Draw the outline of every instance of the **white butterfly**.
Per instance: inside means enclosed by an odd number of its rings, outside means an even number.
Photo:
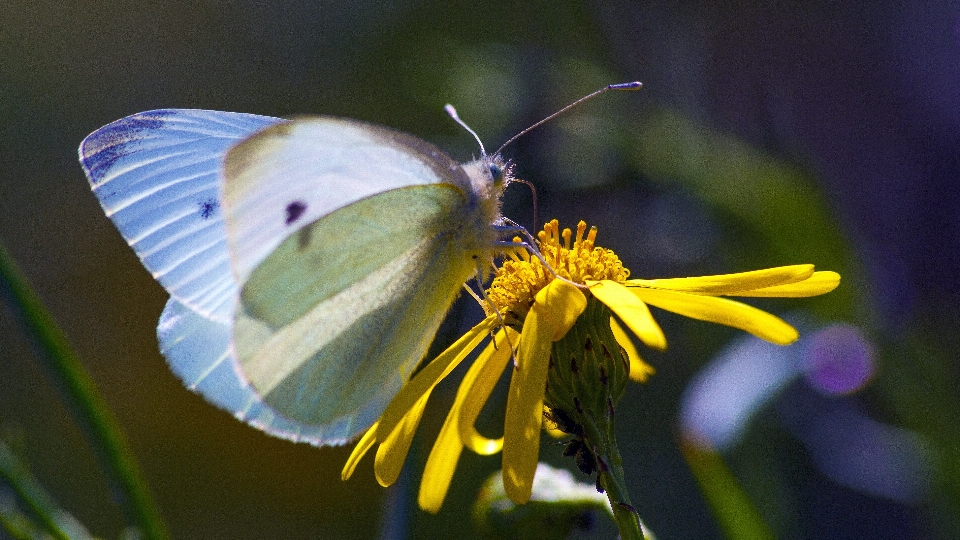
[[[499,157],[489,156],[461,165],[421,139],[380,126],[344,119],[317,117],[290,121],[255,115],[197,110],[159,110],[136,114],[107,125],[84,139],[79,150],[81,163],[104,210],[153,275],[171,295],[158,324],[159,347],[172,368],[188,387],[241,419],[273,435],[320,445],[344,443],[370,427],[424,356],[440,324],[464,282],[477,274],[477,260],[490,261],[499,237],[500,197],[510,175]]]

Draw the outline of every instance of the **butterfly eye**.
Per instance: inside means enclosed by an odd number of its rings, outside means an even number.
[[[503,179],[504,174],[501,166],[495,163],[491,163],[489,166],[489,171],[494,182],[495,183],[500,183]]]

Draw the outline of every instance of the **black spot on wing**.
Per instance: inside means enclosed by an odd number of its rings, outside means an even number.
[[[172,110],[159,110],[145,113],[140,113],[114,122],[98,130],[89,136],[83,141],[81,149],[82,163],[88,174],[92,184],[97,185],[117,160],[134,152],[139,141],[145,138],[145,134],[151,131],[161,129],[169,116],[176,113]]]
[[[211,198],[206,200],[199,203],[200,209],[200,214],[201,218],[205,220],[216,215],[219,209],[219,202],[215,198]]]
[[[297,221],[304,213],[306,211],[307,207],[306,203],[302,201],[295,201],[288,204],[286,208],[286,215],[285,224],[290,225]]]

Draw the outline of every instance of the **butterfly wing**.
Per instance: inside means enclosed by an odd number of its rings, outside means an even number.
[[[297,122],[290,131],[280,125],[284,120],[253,115],[194,110],[160,110],[136,114],[99,129],[80,144],[80,159],[101,205],[146,266],[171,294],[157,329],[162,352],[184,384],[218,406],[272,435],[319,444],[344,443],[372,423],[420,359],[463,281],[473,273],[473,257],[491,244],[488,215],[477,218],[477,196],[462,168],[437,149],[408,135],[352,121],[325,119]],[[249,142],[224,163],[226,151],[249,136]],[[244,283],[244,303],[236,307],[238,283]],[[225,219],[223,206],[233,208],[232,220]],[[262,137],[249,135],[272,125]],[[237,360],[237,351],[242,351],[245,365]]]
[[[303,441],[316,445],[342,443],[347,441],[336,436],[326,426],[307,425],[284,418],[263,402],[252,386],[241,377],[230,347],[231,330],[229,325],[202,316],[171,297],[164,310],[157,328],[161,352],[168,361],[171,368],[190,390],[200,393],[211,403],[231,413],[236,417],[267,433],[296,442]]]
[[[440,151],[418,139],[375,126],[320,117],[269,128],[234,148],[227,157],[223,194],[231,259],[242,288],[234,329],[233,346],[244,376],[268,405],[287,418],[308,425],[329,426],[328,433],[348,440],[372,424],[423,356],[463,282],[475,272],[474,256],[488,256],[493,244],[489,223],[476,227],[476,196],[463,169]]]
[[[236,295],[236,283],[231,274],[224,223],[219,196],[219,187],[224,156],[229,148],[252,133],[284,120],[256,115],[212,111],[167,109],[139,113],[114,122],[92,133],[79,145],[80,160],[93,190],[105,211],[146,267],[173,297],[201,314],[222,322],[231,320]]]
[[[234,272],[240,284],[290,234],[326,215],[361,199],[395,188],[413,185],[450,184],[460,189],[466,197],[473,197],[470,180],[461,166],[437,148],[415,137],[379,126],[346,119],[315,117],[275,126],[246,141],[231,152],[225,166],[224,203],[227,207],[228,238]]]
[[[331,439],[320,426],[308,426],[283,418],[263,402],[251,386],[241,376],[230,348],[231,325],[238,289],[230,269],[225,226],[219,196],[223,160],[229,148],[252,133],[284,120],[247,114],[199,110],[157,110],[135,114],[112,123],[91,134],[80,144],[80,161],[103,208],[148,269],[172,295],[157,325],[160,349],[172,369],[188,388],[201,394],[209,401],[261,430],[283,438],[320,444]]]

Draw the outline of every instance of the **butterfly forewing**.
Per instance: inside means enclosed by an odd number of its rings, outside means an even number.
[[[114,122],[94,132],[80,144],[80,158],[93,190],[107,214],[150,272],[174,297],[202,314],[226,322],[232,314],[236,288],[231,274],[219,190],[223,160],[227,149],[256,131],[283,120],[246,114],[198,110],[158,110],[136,114]]]
[[[366,197],[398,187],[442,183],[453,184],[471,197],[470,181],[460,165],[431,145],[412,136],[370,124],[336,118],[318,117],[298,120],[262,131],[231,150],[225,166],[227,180],[223,187],[231,260],[235,275],[240,283],[282,242],[292,233],[339,208]]]

